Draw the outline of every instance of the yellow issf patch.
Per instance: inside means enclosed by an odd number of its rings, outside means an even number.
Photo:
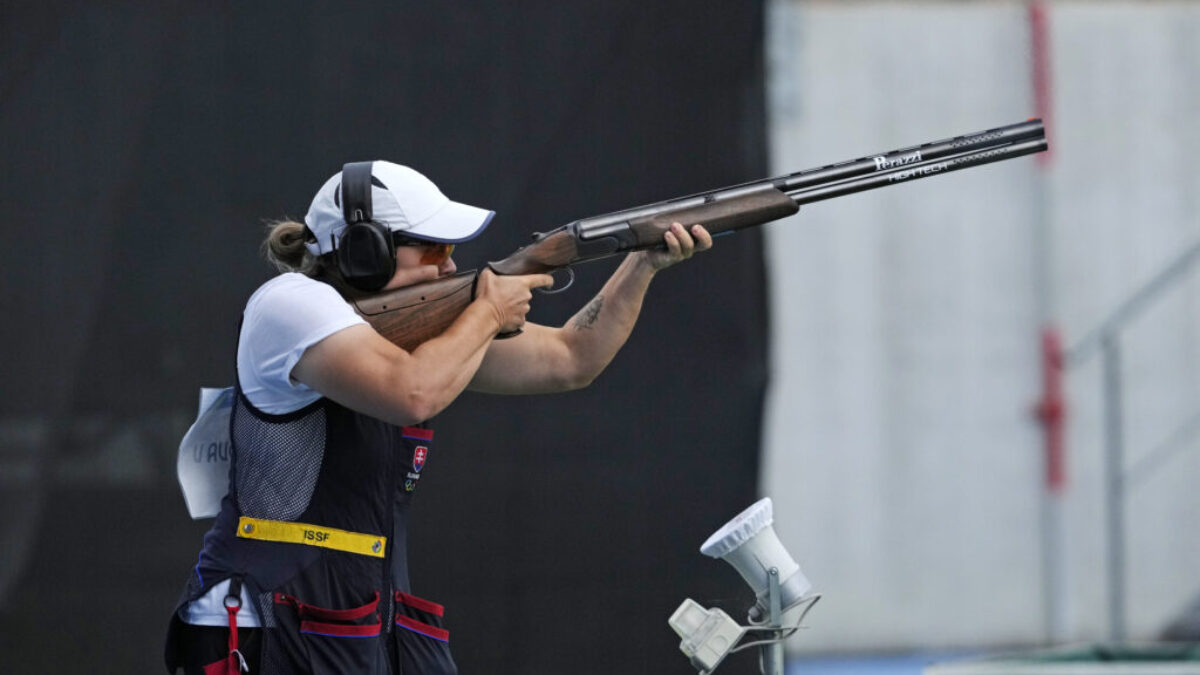
[[[360,533],[297,522],[268,520],[243,516],[238,520],[237,537],[259,540],[309,545],[363,555],[382,558],[386,549],[386,537]]]

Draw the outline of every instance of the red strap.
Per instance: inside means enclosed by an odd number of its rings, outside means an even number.
[[[280,592],[274,593],[274,603],[279,604],[286,604],[295,608],[302,619],[315,619],[319,621],[352,621],[366,617],[376,612],[379,600],[379,594],[377,590],[372,601],[364,606],[347,609],[329,609],[303,603],[294,597]]]
[[[402,435],[405,437],[426,441],[432,441],[434,433],[432,429],[428,429],[416,427],[409,427],[407,426],[402,428]]]
[[[395,595],[395,601],[399,603],[440,617],[444,615],[444,608],[442,605],[408,594],[396,590]]]
[[[240,596],[230,595],[225,599],[225,607],[228,615],[229,631],[229,638],[228,642],[229,652],[227,659],[222,662],[216,662],[204,668],[204,675],[238,675],[249,670],[239,649],[237,621],[237,614],[241,605]]]
[[[440,628],[415,620],[403,615],[395,615],[395,621],[396,625],[441,641],[448,642],[449,638],[449,631],[445,629]]]
[[[226,608],[229,619],[230,636],[229,637],[229,653],[227,661],[227,672],[231,675],[239,675],[241,671],[239,662],[240,654],[238,646],[237,613],[240,607],[240,601],[237,606],[231,606],[227,603]]]
[[[355,625],[335,624],[311,621],[301,621],[300,632],[334,637],[374,637],[379,635],[381,631],[381,624],[378,620],[375,624],[364,625]]]

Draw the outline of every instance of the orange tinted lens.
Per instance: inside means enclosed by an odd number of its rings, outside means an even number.
[[[424,265],[439,265],[449,259],[454,248],[454,244],[439,243],[427,246],[419,262]]]

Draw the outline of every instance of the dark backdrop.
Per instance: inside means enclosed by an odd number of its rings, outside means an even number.
[[[265,217],[302,216],[315,189],[345,161],[384,157],[420,168],[455,199],[495,209],[500,215],[486,234],[456,254],[463,270],[507,253],[536,231],[597,213],[760,177],[765,169],[761,3],[621,2],[452,3],[6,3],[0,10],[0,203],[4,365],[0,388],[0,670],[6,673],[157,672],[164,625],[208,523],[189,521],[174,479],[174,452],[195,408],[197,387],[229,384],[237,316],[248,294],[271,273],[256,253]],[[760,234],[754,230],[719,240],[717,249],[658,277],[631,342],[591,389],[561,396],[509,398],[466,395],[433,423],[440,437],[417,501],[412,545],[414,591],[446,604],[455,653],[463,673],[689,673],[665,619],[687,595],[742,616],[750,596],[733,570],[696,552],[706,535],[755,499],[765,352],[765,305]],[[574,290],[535,301],[534,321],[561,322],[593,295],[614,264],[582,267]],[[742,654],[721,670],[756,673],[753,658]]]

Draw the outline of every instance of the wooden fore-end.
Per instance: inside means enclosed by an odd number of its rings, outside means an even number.
[[[630,228],[636,235],[639,247],[657,246],[661,243],[663,235],[674,221],[687,227],[701,223],[712,235],[758,225],[795,214],[800,208],[788,195],[767,184],[761,190],[684,209],[675,210],[630,221]]]
[[[574,236],[565,231],[560,230],[521,248],[509,256],[499,261],[488,263],[488,267],[498,274],[505,275],[516,275],[548,273],[573,263],[578,255],[578,244]]]
[[[424,342],[440,335],[449,327],[474,299],[474,287],[478,271],[468,271],[449,277],[350,300],[353,307],[381,336],[405,350],[411,351]]]

